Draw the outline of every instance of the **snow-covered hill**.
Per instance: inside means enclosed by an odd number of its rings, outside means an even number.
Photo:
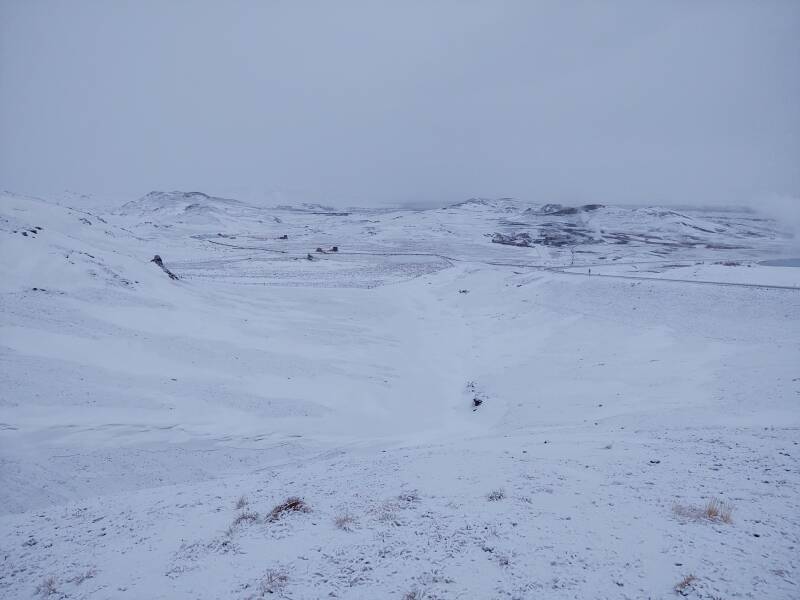
[[[477,199],[438,210],[331,209],[318,206],[265,208],[195,192],[155,192],[119,207],[83,209],[79,195],[54,202],[6,193],[0,195],[0,390],[0,596],[92,598],[668,598],[678,593],[691,598],[796,598],[800,573],[800,478],[797,461],[800,425],[800,269],[762,265],[767,257],[789,256],[790,238],[780,225],[750,211],[536,205],[510,199]],[[279,508],[291,496],[301,497],[308,511]],[[156,255],[180,278],[172,281],[151,259]]]

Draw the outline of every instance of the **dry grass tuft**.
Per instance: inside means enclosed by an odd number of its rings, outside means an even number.
[[[499,501],[505,498],[505,493],[502,488],[493,491],[486,496],[489,501]]]
[[[283,570],[269,569],[262,580],[259,585],[262,594],[268,594],[281,593],[288,583],[289,578],[287,573]]]
[[[376,519],[380,522],[396,526],[400,526],[402,524],[399,518],[398,513],[400,507],[398,503],[392,500],[388,500],[369,511],[374,514]]]
[[[693,506],[678,504],[673,504],[673,512],[678,516],[694,520],[706,520],[731,524],[733,507],[732,505],[717,498],[712,498],[702,507]]]
[[[426,592],[419,588],[415,587],[403,596],[403,600],[424,600],[427,596]]]
[[[356,523],[356,520],[348,511],[334,517],[334,522],[337,528],[346,531],[352,531]]]
[[[257,512],[248,510],[244,510],[236,516],[232,524],[233,527],[236,527],[244,523],[254,523],[258,521],[259,516]]]
[[[76,585],[80,585],[87,580],[94,578],[97,574],[97,569],[92,568],[68,580]]]
[[[697,577],[691,574],[686,576],[674,586],[675,592],[683,595],[687,595],[688,590],[691,586],[697,579]]]
[[[237,510],[241,510],[248,506],[249,502],[246,496],[242,495],[238,499],[235,504],[235,509]]]
[[[267,521],[273,522],[278,520],[285,514],[291,512],[310,512],[310,508],[305,501],[298,497],[289,497],[283,502],[274,507],[267,517]]]
[[[716,498],[711,498],[706,505],[704,509],[704,516],[710,520],[718,520],[727,523],[732,523],[732,513],[733,507],[729,504]]]
[[[47,576],[36,588],[35,593],[42,598],[47,598],[53,595],[58,594],[57,583],[57,579],[53,576]]]

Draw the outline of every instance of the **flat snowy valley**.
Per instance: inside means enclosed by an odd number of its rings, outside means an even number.
[[[0,209],[0,598],[175,599],[337,598],[398,600],[584,598],[800,599],[800,267],[791,260],[800,254],[781,224],[752,211],[541,205],[512,200],[475,200],[431,210],[334,209],[318,206],[263,208],[199,193],[155,192],[121,206],[98,206],[77,196],[46,200],[3,193]],[[176,281],[150,260],[158,254]]]

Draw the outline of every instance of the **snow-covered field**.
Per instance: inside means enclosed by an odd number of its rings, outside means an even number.
[[[781,225],[749,211],[686,211],[651,208],[537,206],[510,200],[475,200],[438,210],[337,210],[316,206],[264,209],[199,193],[158,193],[104,210],[78,198],[49,201],[0,194],[0,598],[106,598],[441,598],[799,598],[800,590],[800,268],[763,265],[765,259],[798,256]],[[180,279],[174,282],[151,260],[156,253]],[[278,508],[291,497],[301,498],[303,511]]]

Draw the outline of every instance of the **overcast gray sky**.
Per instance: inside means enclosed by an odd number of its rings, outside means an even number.
[[[800,1],[475,1],[280,1],[76,0],[70,1],[0,0],[0,188],[41,195],[65,189],[135,198],[153,189],[183,189],[252,197],[278,190],[289,199],[355,204],[456,201],[473,196],[513,196],[538,202],[744,203],[770,194],[800,196]]]

